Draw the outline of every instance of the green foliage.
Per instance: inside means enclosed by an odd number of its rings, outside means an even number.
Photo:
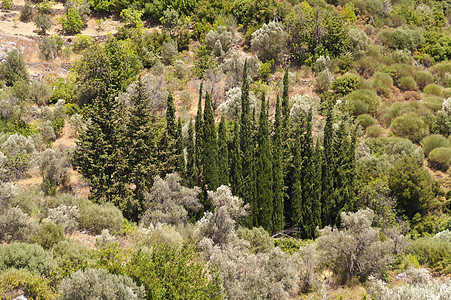
[[[390,47],[403,50],[404,49],[412,51],[418,49],[422,46],[424,42],[424,38],[420,31],[401,27],[395,30],[394,32],[389,35],[388,40]]]
[[[18,50],[14,49],[8,53],[6,60],[2,64],[0,68],[0,78],[4,81],[6,85],[10,86],[14,85],[18,81],[23,81],[28,82],[29,76],[24,59]]]
[[[417,86],[418,84],[419,89],[423,90],[424,88],[434,82],[434,79],[432,75],[428,72],[425,71],[415,72],[414,76]]]
[[[61,52],[63,43],[61,37],[57,35],[57,36],[51,35],[53,36],[46,37],[42,39],[39,45],[39,49],[41,53],[42,56],[47,60],[51,60],[56,58]]]
[[[58,225],[53,222],[49,220],[43,220],[41,224],[40,223],[40,228],[38,232],[34,237],[34,241],[40,245],[45,249],[50,249],[56,244],[61,241],[65,240],[64,229],[62,225]]]
[[[392,77],[388,74],[386,73],[376,72],[373,77],[372,85],[374,90],[376,91],[378,95],[382,96],[387,97],[389,96],[391,92],[391,88],[393,85],[393,81]]]
[[[369,51],[371,44],[370,38],[368,37],[366,33],[356,28],[351,28],[348,33],[349,37],[349,47],[353,55],[354,60],[359,58],[366,54]],[[350,1],[347,5],[346,3],[345,9],[346,11],[346,6],[351,5],[353,4]]]
[[[413,58],[410,51],[406,50],[395,50],[394,52],[393,50],[392,56],[395,62],[398,63],[409,64],[409,65],[413,63]]]
[[[87,48],[94,42],[94,38],[90,36],[80,34],[76,34],[74,40],[74,51],[79,51],[83,50]]]
[[[20,17],[19,17],[22,22],[29,22],[31,19],[32,21],[33,13],[33,8],[32,4],[28,1],[25,1],[24,5],[20,8]]]
[[[442,107],[443,102],[444,102],[443,98],[439,97],[440,96],[427,95],[422,99],[420,103],[435,113],[437,113]]]
[[[50,0],[43,0],[42,2],[38,3],[35,4],[35,9],[39,11],[41,13],[47,14],[51,14],[52,12],[52,5],[55,3]]]
[[[450,167],[451,163],[451,149],[448,144],[448,147],[438,147],[432,150],[429,154],[429,161],[432,167],[440,170],[445,171]]]
[[[436,148],[443,147],[451,147],[451,144],[449,140],[445,137],[439,134],[434,134],[424,138],[420,143],[423,148],[423,152],[428,156],[430,152]]]
[[[143,14],[143,11],[132,8],[128,8],[121,11],[120,16],[124,21],[127,25],[138,28],[141,28],[143,25],[141,18]]]
[[[77,299],[83,300],[94,299],[101,299],[124,300],[128,299],[135,300],[141,300],[145,298],[144,288],[142,286],[138,286],[133,280],[126,276],[109,274],[106,270],[100,269],[87,269],[83,271],[79,269],[69,277],[64,279],[60,285],[59,288],[62,294],[60,299],[64,300]]]
[[[45,35],[47,30],[48,30],[51,28],[52,24],[49,15],[43,13],[39,13],[34,15],[33,20],[39,30],[41,35]]]
[[[123,221],[123,217],[121,211],[112,204],[109,203],[101,205],[97,204],[87,205],[80,209],[80,223],[81,227],[90,231],[96,234],[100,234],[103,229],[108,229],[114,233],[119,233],[121,230]]]
[[[416,143],[420,141],[424,137],[428,134],[428,127],[426,123],[417,115],[419,114],[413,113],[406,113],[402,115],[395,118],[391,124],[390,129],[394,135],[407,138]]]
[[[377,138],[381,136],[383,132],[381,127],[377,125],[373,125],[368,127],[367,126],[366,133],[368,137]]]
[[[370,114],[374,116],[377,112],[381,102],[380,97],[374,92],[370,90],[357,90],[347,95],[347,100],[353,105],[354,109],[354,115],[358,115],[366,113]]]
[[[451,243],[435,238],[428,237],[424,237],[416,240],[411,243],[408,250],[417,258],[420,264],[424,265],[428,265],[428,267],[439,273],[443,273],[447,268],[449,273],[449,265],[451,262]]]
[[[31,272],[39,274],[45,277],[49,277],[53,276],[57,265],[50,252],[45,250],[40,245],[34,244],[16,243],[12,243],[1,247],[0,248],[0,270],[5,270],[10,268],[25,269]]]
[[[268,232],[261,227],[255,227],[251,229],[246,228],[242,227],[239,227],[236,233],[238,237],[245,240],[249,242],[250,246],[250,253],[269,253],[274,247],[274,240],[270,236]]]
[[[0,214],[0,241],[10,242],[15,241],[23,242],[27,242],[31,241],[32,236],[37,232],[38,226],[30,217],[27,213],[23,212],[19,207],[12,207]]]
[[[413,157],[406,156],[396,162],[394,166],[390,171],[388,180],[390,189],[393,196],[397,197],[398,201],[398,207],[404,211],[409,218],[413,218],[416,213],[420,213],[424,215],[426,213],[436,205],[435,198],[438,191],[437,188],[437,184],[428,172],[420,166],[418,164]]]
[[[4,10],[11,10],[14,4],[13,0],[2,0],[1,3],[1,8]]]
[[[64,31],[68,34],[75,34],[80,32],[80,31],[84,26],[83,20],[82,19],[79,13],[75,8],[71,7],[70,7],[64,17],[60,18],[59,22],[62,26]]]
[[[397,83],[398,87],[403,91],[414,91],[418,88],[416,83],[413,77],[409,76],[404,76],[399,79]]]
[[[259,59],[264,62],[270,61],[272,60],[277,63],[282,59],[286,49],[287,40],[288,36],[284,29],[282,24],[274,21],[267,24],[265,24],[259,29],[252,34],[251,47],[252,51],[256,52]]]
[[[54,289],[50,280],[47,279],[26,270],[19,270],[12,268],[0,274],[0,293],[3,299],[12,299],[18,290],[22,292],[24,296],[30,299],[43,300],[50,300],[57,299],[58,294]]]
[[[360,83],[360,81],[359,77],[353,74],[346,74],[343,76],[338,78],[333,81],[331,87],[337,94],[342,95],[340,96],[346,95],[357,89]]]
[[[424,87],[423,91],[428,94],[437,96],[441,96],[442,92],[442,91],[441,87],[435,84],[429,84]]]
[[[360,115],[356,118],[356,122],[365,129],[366,129],[371,126],[375,125],[376,123],[374,119],[371,115],[367,114],[364,114]]]

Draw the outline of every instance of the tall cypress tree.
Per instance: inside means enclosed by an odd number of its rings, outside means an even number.
[[[175,139],[176,139],[177,135],[177,127],[175,113],[176,112],[174,102],[173,94],[170,90],[168,93],[167,103],[166,116],[166,129],[168,134],[170,138]]]
[[[282,231],[284,226],[284,217],[283,213],[284,209],[284,178],[283,173],[282,140],[282,125],[281,114],[280,99],[277,94],[276,110],[275,114],[274,131],[272,147],[273,155],[273,227],[272,232],[275,233]]]
[[[194,133],[193,123],[191,119],[189,122],[188,129],[188,138],[186,143],[187,155],[186,175],[186,179],[187,185],[192,188],[195,184],[197,176],[196,168],[195,163],[195,154]]]
[[[197,172],[195,184],[201,187],[202,179],[202,164],[203,160],[202,156],[203,142],[203,121],[202,104],[203,82],[201,82],[199,93],[198,108],[195,121],[195,167]]]
[[[239,124],[236,120],[234,123],[234,130],[233,134],[234,134],[232,147],[231,152],[231,159],[230,166],[231,164],[230,173],[230,179],[232,187],[232,193],[238,196],[243,194],[243,185],[242,162],[242,154],[240,144],[240,129]]]
[[[177,146],[177,125],[175,115],[175,109],[173,95],[169,90],[167,99],[166,122],[166,129],[160,140],[158,144],[158,153],[159,171],[161,176],[177,171],[177,165],[179,162],[179,156]]]
[[[290,128],[289,127],[289,116],[290,112],[289,107],[289,85],[288,70],[287,68],[284,74],[283,81],[282,103],[283,127],[283,129],[285,132],[285,137],[288,133]]]
[[[219,163],[219,185],[224,185],[228,186],[229,182],[229,158],[227,138],[227,130],[224,117],[221,115],[221,120],[219,124],[218,141],[218,150],[219,155],[218,159]]]
[[[303,159],[302,154],[302,150],[303,146],[302,141],[302,133],[303,129],[301,124],[298,124],[296,130],[295,139],[292,151],[294,153],[292,154],[293,160],[291,166],[290,176],[291,178],[291,186],[289,187],[291,204],[290,219],[289,223],[291,227],[299,229],[303,222],[303,209],[302,178]],[[298,235],[300,237],[300,231]]]
[[[312,181],[314,184],[314,189],[311,198],[311,205],[312,209],[311,216],[312,224],[314,228],[309,228],[312,230],[309,236],[315,237],[316,231],[315,229],[317,227],[322,228],[321,216],[322,216],[321,200],[322,194],[322,162],[323,164],[322,156],[323,152],[321,148],[321,144],[318,137],[315,145],[315,149],[313,163],[313,169],[314,171]]]
[[[204,185],[208,190],[215,191],[219,184],[218,171],[218,149],[217,136],[215,126],[215,122],[211,105],[210,95],[207,93],[205,98],[204,119],[204,126],[203,130],[204,134],[203,139],[203,168],[204,172],[203,177],[203,181]]]
[[[245,202],[250,204],[249,224],[254,224],[258,221],[256,219],[258,214],[255,199],[255,186],[254,153],[255,149],[254,132],[254,126],[252,121],[252,117],[250,109],[249,94],[249,87],[247,67],[247,60],[244,65],[243,74],[241,101],[242,108],[241,111],[240,136],[240,145],[243,157],[242,162],[243,186],[242,195],[239,195]]]
[[[257,137],[258,148],[257,149],[256,182],[257,186],[256,201],[258,209],[258,222],[257,226],[262,226],[265,230],[272,231],[273,225],[272,221],[273,215],[272,170],[272,166],[271,145],[269,135],[268,117],[266,112],[265,93],[263,93],[262,98],[259,126]]]
[[[333,153],[333,142],[334,138],[333,133],[333,127],[332,106],[330,105],[327,110],[326,115],[326,123],[324,128],[323,147],[322,177],[322,192],[321,197],[322,219],[322,225],[324,226],[331,225],[333,221],[333,217],[335,204],[334,193],[334,175],[333,170],[334,166]]]
[[[182,127],[180,118],[179,117],[177,123],[176,144],[176,154],[177,156],[176,171],[185,182],[186,174],[185,164],[184,149],[184,145],[182,131]]]

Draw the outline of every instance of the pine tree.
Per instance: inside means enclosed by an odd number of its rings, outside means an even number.
[[[321,196],[322,219],[322,225],[324,226],[331,225],[333,221],[333,217],[335,205],[334,192],[334,175],[333,170],[334,166],[333,153],[333,142],[334,138],[333,133],[333,127],[332,106],[329,106],[326,113],[326,123],[324,128],[323,149],[322,176],[322,192]]]
[[[229,158],[227,138],[227,130],[224,117],[222,116],[219,124],[218,143],[219,155],[218,159],[219,163],[219,185],[224,185],[229,186]]]
[[[236,196],[242,195],[243,184],[242,163],[242,154],[240,146],[240,130],[239,123],[235,120],[234,126],[234,130],[233,135],[234,133],[233,141],[230,159],[231,157],[230,166],[231,164],[230,173],[230,179],[232,187],[232,191],[233,195],[238,195]]]
[[[195,121],[195,171],[197,172],[196,176],[195,185],[201,186],[202,180],[202,175],[203,171],[202,164],[203,160],[202,156],[203,142],[202,137],[203,139],[203,122],[202,103],[203,81],[200,86],[199,95],[198,108]]]
[[[203,180],[204,186],[211,191],[215,191],[219,184],[218,171],[218,147],[216,131],[215,126],[215,122],[211,105],[210,95],[207,92],[205,100],[204,113],[204,117],[203,124],[204,122],[203,134],[204,132],[203,141],[203,171],[204,169]]]
[[[179,174],[183,181],[185,181],[186,177],[186,170],[184,152],[184,145],[182,131],[182,127],[180,118],[178,118],[177,126],[176,139],[176,157],[177,155],[176,170],[178,174]]]
[[[273,227],[272,232],[275,233],[282,231],[284,226],[284,183],[283,168],[282,145],[282,125],[281,114],[280,99],[277,94],[276,110],[275,114],[274,131],[272,146],[273,156],[273,223]]]
[[[197,177],[197,175],[195,163],[195,154],[194,133],[193,123],[191,119],[189,122],[188,129],[188,138],[186,143],[187,155],[186,177],[186,179],[188,187],[193,187],[195,184]]]
[[[257,189],[256,200],[258,211],[258,222],[257,226],[261,226],[266,230],[271,231],[273,227],[272,221],[273,215],[272,172],[272,167],[271,144],[270,145],[268,118],[266,111],[265,96],[263,92],[259,126],[257,137],[258,146],[257,151],[256,179]]]

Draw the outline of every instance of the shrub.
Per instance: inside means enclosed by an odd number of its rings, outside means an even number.
[[[90,231],[95,234],[100,234],[103,229],[108,229],[115,234],[120,232],[123,220],[122,212],[112,204],[107,204],[102,205],[94,204],[85,206],[80,209],[80,222],[81,227]]]
[[[429,267],[437,272],[443,272],[451,263],[451,243],[446,241],[430,237],[424,237],[416,240],[411,243],[408,250],[414,255],[416,256],[420,264],[424,265],[428,265]]]
[[[225,54],[232,46],[234,41],[234,37],[232,32],[227,30],[226,26],[220,26],[215,30],[210,30],[207,34],[205,38],[205,42],[209,49],[214,51],[215,56],[221,56]]]
[[[101,233],[101,235],[97,235],[96,238],[95,246],[98,248],[102,248],[107,246],[110,244],[117,242],[117,240],[115,236],[110,234],[109,230],[107,229],[103,229]],[[134,230],[130,233],[132,234],[137,230]],[[124,231],[127,233],[127,232],[125,229]]]
[[[5,212],[0,215],[0,241],[4,241],[8,243],[14,241],[25,242],[29,242],[32,236],[37,232],[38,226],[33,220],[31,220],[29,215],[23,212],[20,208],[16,207],[12,207]]]
[[[365,32],[364,32],[359,29],[355,28],[351,28],[348,33],[349,37],[349,47],[352,53],[354,58],[357,59],[361,57],[366,54],[370,48],[371,44],[370,39]]]
[[[387,97],[389,96],[391,92],[391,88],[393,85],[393,80],[390,75],[386,73],[376,72],[373,77],[372,85],[375,90],[376,90],[377,94],[383,96]]]
[[[126,276],[109,274],[106,270],[100,269],[88,269],[84,271],[79,270],[71,275],[70,277],[63,280],[59,287],[61,294],[61,299],[64,300],[78,299],[82,300],[97,299],[126,300],[124,299],[137,300],[145,299],[145,293],[142,286],[138,286],[133,280]]]
[[[180,59],[176,59],[173,63],[174,70],[175,74],[178,78],[183,80],[188,78],[189,76],[190,70],[187,63]]]
[[[445,147],[438,147],[434,149],[429,153],[429,161],[434,168],[440,170],[445,171],[450,167],[451,161],[451,148]]]
[[[450,98],[451,96],[451,88],[447,88],[443,90],[442,91],[442,95],[446,100],[446,98]]]
[[[42,39],[39,45],[39,48],[42,56],[47,60],[51,60],[56,58],[61,52],[63,43],[61,37],[51,35],[53,36],[46,37]]]
[[[51,281],[38,275],[37,275],[25,270],[9,269],[1,274],[0,275],[0,293],[3,299],[13,299],[19,290],[27,299],[46,300],[50,300],[57,299],[58,295],[52,286]]]
[[[167,42],[164,42],[162,46],[161,53],[162,62],[166,64],[166,65],[170,65],[178,54],[177,42],[172,40],[171,40]]]
[[[419,88],[419,89],[423,90],[426,86],[434,82],[434,78],[433,77],[429,72],[423,71],[419,71],[414,74],[415,80]]]
[[[45,249],[52,249],[53,245],[65,239],[64,230],[63,226],[55,224],[55,223],[47,219],[46,219],[41,222],[40,229],[36,236],[33,238],[35,242],[41,245]]]
[[[375,125],[376,123],[374,119],[371,115],[367,114],[364,114],[360,115],[356,118],[356,122],[364,129],[366,129],[371,126]]]
[[[338,78],[333,81],[331,87],[337,94],[342,95],[346,95],[357,89],[360,83],[360,81],[359,77],[353,74],[346,74],[343,76]]]
[[[142,10],[135,9],[132,7],[128,7],[130,8],[123,9],[120,14],[120,16],[123,20],[125,24],[132,27],[141,28],[143,24],[141,18],[143,14]]]
[[[141,228],[131,234],[131,238],[137,246],[141,247],[145,246],[150,247],[156,244],[161,245],[165,244],[180,247],[183,245],[184,241],[182,235],[177,231],[177,227],[168,224],[160,223],[156,225],[150,224],[149,228]]]
[[[438,79],[439,83],[447,88],[451,87],[451,75],[450,77],[451,69],[451,62],[447,61],[445,61],[440,63],[436,64],[429,69],[430,72]]]
[[[440,86],[439,86],[435,84],[429,84],[425,86],[423,90],[425,93],[438,96],[441,96],[442,91]]]
[[[319,72],[319,74],[315,77],[314,88],[316,92],[321,93],[328,91],[331,84],[333,80],[333,77],[331,73],[327,67],[323,71]]]
[[[55,223],[55,224],[63,226],[65,232],[70,234],[71,233],[78,229],[80,216],[79,214],[79,210],[77,206],[71,206],[61,205],[57,207],[49,209],[47,218]]]
[[[432,96],[428,96],[424,97],[421,101],[421,105],[422,104],[429,109],[435,113],[439,111],[441,109],[443,101],[443,98],[436,96],[434,96],[430,95]]]
[[[39,274],[46,277],[51,277],[54,273],[57,265],[50,252],[45,250],[40,245],[34,244],[16,243],[12,243],[0,247],[0,270],[5,270],[10,268],[25,269],[31,272]]]
[[[57,185],[65,184],[68,180],[68,174],[70,163],[66,151],[60,149],[56,149],[56,150],[48,148],[43,152],[40,155],[38,162],[40,172],[43,178],[43,182],[42,187],[44,193],[48,195],[54,195],[56,191]]]
[[[35,22],[36,26],[40,31],[41,36],[42,35],[45,35],[47,30],[49,30],[50,29],[52,25],[50,17],[46,14],[40,13],[34,15],[33,20]]]
[[[250,253],[269,253],[274,247],[274,242],[267,231],[266,231],[261,227],[255,227],[251,229],[245,228],[240,226],[237,231],[237,236],[242,239],[248,241],[250,245]]]
[[[8,53],[6,60],[2,63],[0,71],[0,77],[4,80],[6,85],[13,86],[15,82],[20,81],[24,81],[28,83],[29,77],[25,62],[22,56],[18,50],[14,49]]]
[[[382,130],[379,125],[371,125],[373,126],[369,126],[366,130],[366,133],[368,137],[377,138],[381,136],[383,131]]]
[[[80,31],[84,26],[83,20],[82,19],[78,11],[72,7],[70,7],[67,11],[64,17],[63,17],[58,21],[60,22],[62,26],[64,31],[68,34],[75,34],[80,32]]]
[[[32,4],[28,1],[25,1],[25,5],[20,8],[20,15],[19,19],[23,22],[28,22],[32,19],[33,15],[33,8]]]
[[[80,34],[76,34],[74,40],[74,47],[73,45],[74,51],[79,51],[83,50],[87,48],[94,42],[94,38],[90,36]]]
[[[30,88],[29,97],[33,102],[41,106],[45,104],[48,104],[48,101],[52,95],[52,88],[46,83],[42,81],[32,81]]]
[[[409,76],[404,76],[399,79],[397,83],[398,87],[403,91],[413,91],[418,89],[417,85],[413,77]]]
[[[272,21],[271,23],[265,24],[259,29],[252,34],[251,47],[252,51],[256,52],[259,59],[264,62],[272,60],[276,63],[280,62],[280,61],[287,49],[286,48],[288,36],[287,32],[283,29],[283,24],[279,22]]]
[[[390,127],[391,131],[397,136],[403,137],[407,138],[416,143],[420,141],[423,137],[427,135],[428,131],[428,127],[422,119],[415,113],[406,113],[394,119]]]
[[[372,115],[376,114],[380,104],[380,97],[374,92],[370,90],[358,90],[351,93],[347,96],[347,100],[354,106],[354,114],[357,115],[364,113],[368,113]]]
[[[54,257],[58,264],[58,269],[59,273],[63,276],[67,276],[80,269],[85,270],[88,265],[88,261],[90,258],[90,250],[85,246],[72,240],[65,240],[58,243],[54,245],[52,252]]]
[[[396,63],[411,64],[413,63],[413,58],[410,51],[404,50],[395,50],[392,55],[393,58]]]
[[[450,147],[451,145],[450,141],[445,137],[439,134],[434,134],[424,138],[420,143],[423,148],[423,151],[426,155],[427,156],[430,152],[436,148],[443,147]]]
[[[420,31],[412,29],[401,28],[396,29],[393,33],[389,35],[389,45],[396,49],[406,49],[412,51],[412,50],[420,48],[424,42],[424,38]]]
[[[76,103],[78,99],[75,85],[74,78],[70,76],[65,77],[67,78],[62,78],[54,79],[51,84],[53,92],[51,98],[49,99],[49,103],[57,103],[58,100],[63,99],[67,103]]]

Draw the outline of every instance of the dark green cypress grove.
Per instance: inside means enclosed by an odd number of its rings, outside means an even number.
[[[191,119],[189,122],[188,129],[188,138],[186,143],[187,155],[186,177],[186,182],[189,187],[193,187],[195,184],[197,177],[197,175],[195,163],[195,154],[194,133],[193,123]]]
[[[176,144],[176,151],[177,159],[176,170],[178,174],[179,174],[183,181],[185,181],[186,175],[185,163],[184,150],[184,145],[182,131],[182,127],[180,118],[179,117],[177,123]]]
[[[289,116],[290,112],[289,103],[289,85],[288,70],[287,68],[284,74],[283,80],[282,107],[283,123],[282,127],[285,132],[286,137],[290,129],[289,126]]]
[[[299,229],[303,222],[303,206],[302,182],[302,173],[303,163],[302,150],[303,146],[302,141],[303,124],[298,124],[296,128],[295,139],[292,150],[293,154],[292,153],[293,158],[291,166],[290,176],[291,178],[291,186],[289,187],[291,204],[290,220],[289,224],[291,228]],[[300,236],[300,232],[298,232],[297,236]]]
[[[240,146],[240,129],[239,124],[236,120],[234,123],[234,130],[233,135],[234,133],[230,159],[231,157],[230,179],[232,187],[232,193],[237,196],[242,195],[243,184],[242,163],[242,154]]]
[[[124,170],[127,166],[126,155],[122,140],[119,135],[125,133],[124,113],[115,96],[111,96],[104,98],[96,98],[93,102],[91,114],[91,122],[86,129],[80,136],[73,157],[73,164],[88,181],[91,189],[91,197],[94,201],[99,203],[112,202],[120,208],[125,210],[123,199],[128,199],[132,192],[129,187],[126,176],[124,178]]]
[[[282,145],[282,127],[281,112],[280,99],[277,94],[276,110],[275,114],[274,131],[272,147],[273,155],[273,227],[272,232],[275,233],[282,231],[284,226],[284,183],[283,168]]]
[[[257,141],[258,145],[257,149],[256,180],[256,201],[258,209],[258,222],[257,226],[261,226],[266,230],[271,232],[273,227],[273,192],[272,188],[273,184],[272,179],[272,163],[271,146],[269,134],[269,130],[268,117],[266,112],[265,93],[263,93],[262,98],[259,126],[257,137]]]
[[[227,128],[225,122],[224,116],[221,116],[221,120],[219,124],[218,141],[218,150],[219,155],[218,159],[219,163],[219,185],[224,185],[229,186],[229,156],[227,138]]]
[[[127,125],[126,134],[123,141],[126,150],[125,154],[127,158],[127,168],[124,173],[128,176],[128,182],[133,184],[134,188],[134,197],[128,198],[127,208],[127,212],[124,212],[125,216],[137,221],[144,208],[144,197],[143,192],[152,186],[153,178],[156,174],[155,162],[155,141],[157,140],[156,131],[157,133],[156,123],[150,107],[145,99],[142,82],[138,80],[137,94],[132,99],[133,105],[129,110],[129,115]]]
[[[323,153],[319,139],[319,137],[316,142],[314,151],[313,168],[314,171],[312,181],[314,184],[314,188],[311,197],[311,203],[312,211],[311,215],[312,225],[315,227],[310,228],[311,231],[309,236],[316,237],[316,227],[323,228],[321,220],[322,210],[321,206],[322,188],[322,155]]]
[[[203,180],[204,185],[208,190],[215,191],[219,185],[218,170],[218,147],[216,130],[215,126],[215,122],[211,105],[210,95],[207,93],[205,98],[204,117],[203,124],[204,122],[203,134],[204,132],[203,141],[203,171],[204,169]]]
[[[196,176],[195,185],[201,186],[202,182],[202,175],[203,170],[202,165],[203,160],[202,156],[203,144],[203,121],[202,104],[203,82],[201,82],[199,93],[198,108],[195,121],[195,171],[197,172]]]
[[[158,169],[161,176],[177,171],[177,166],[179,162],[179,156],[177,146],[177,127],[175,115],[175,109],[173,95],[169,90],[167,100],[166,123],[166,129],[160,140],[158,144],[158,161],[159,165]]]
[[[322,195],[321,199],[322,217],[322,225],[324,226],[331,225],[333,221],[332,217],[334,213],[335,204],[334,193],[334,174],[333,170],[334,166],[333,153],[333,143],[334,139],[333,132],[333,127],[332,106],[330,105],[327,110],[326,115],[326,123],[324,128],[323,147],[322,177]]]

